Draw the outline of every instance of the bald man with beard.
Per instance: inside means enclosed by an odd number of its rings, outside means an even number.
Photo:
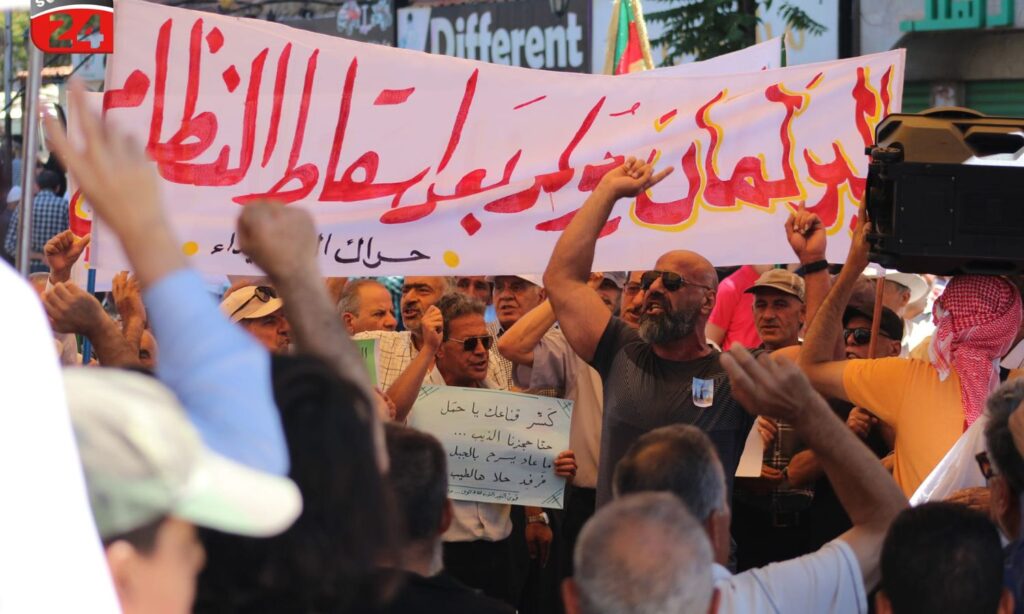
[[[697,253],[682,250],[665,253],[641,277],[641,305],[638,331],[611,315],[596,292],[586,284],[592,267],[596,241],[617,199],[634,196],[658,183],[668,172],[654,173],[651,165],[632,159],[606,175],[559,239],[543,279],[563,331],[573,350],[596,369],[604,383],[604,411],[597,488],[598,507],[612,499],[612,470],[636,439],[655,428],[672,424],[691,424],[705,431],[715,445],[724,466],[728,493],[753,419],[732,396],[729,380],[719,361],[720,354],[706,343],[705,328],[716,299],[717,275],[711,263]]]

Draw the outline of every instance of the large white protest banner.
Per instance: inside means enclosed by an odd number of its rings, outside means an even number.
[[[856,204],[863,194],[867,163],[862,149],[873,141],[873,128],[886,113],[900,109],[904,56],[902,50],[827,63],[722,76],[637,79],[537,71],[369,45],[289,29],[277,24],[222,17],[131,0],[118,0],[115,20],[117,47],[108,64],[104,107],[109,118],[138,137],[156,162],[172,224],[196,267],[211,272],[251,274],[232,231],[240,207],[257,199],[274,198],[312,211],[322,236],[318,251],[324,271],[332,275],[538,273],[545,269],[553,244],[604,174],[632,154],[676,171],[651,191],[616,206],[599,242],[595,270],[648,268],[661,252],[685,247],[702,253],[717,264],[770,263],[794,259],[781,228],[792,203],[803,201],[821,217],[831,236],[829,258],[843,260]],[[118,268],[124,264],[101,227],[95,252],[100,267]]]
[[[554,461],[559,453],[568,449],[569,430],[573,406],[573,401],[487,389],[424,385],[410,415],[409,425],[438,437],[446,450],[448,468],[448,494],[451,499],[557,508],[563,508],[565,480],[554,474]]]

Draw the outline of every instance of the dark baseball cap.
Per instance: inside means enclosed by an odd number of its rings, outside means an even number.
[[[881,314],[881,318],[880,329],[885,335],[894,340],[902,341],[904,333],[904,322],[897,314],[888,308],[883,306]],[[873,321],[874,304],[861,304],[859,305],[851,305],[846,308],[843,315],[843,323],[845,327],[850,320],[856,317],[862,317],[871,322]]]

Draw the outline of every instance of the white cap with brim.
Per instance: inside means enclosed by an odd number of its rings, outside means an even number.
[[[909,301],[911,303],[915,303],[924,297],[929,291],[929,284],[922,276],[910,273],[905,273],[893,270],[885,270],[885,279],[906,287],[910,290],[911,295]],[[864,272],[865,276],[871,278],[878,278],[881,269],[875,265],[871,265]]]
[[[486,281],[493,283],[497,277],[509,276],[513,277],[517,277],[537,286],[543,288],[543,279],[541,275],[521,274],[516,274],[512,275],[507,275],[487,276]]]
[[[216,453],[206,447],[174,395],[154,378],[116,368],[66,368],[64,378],[70,412],[96,524],[102,539],[117,537],[166,516],[174,516],[201,526],[235,534],[256,537],[274,536],[286,530],[301,513],[302,502],[298,487],[287,478],[258,471]]]
[[[274,297],[265,302],[260,297],[256,296],[257,290],[260,286],[246,286],[236,290],[224,298],[220,305],[221,311],[234,323],[242,320],[259,318],[273,314],[283,307],[282,299]]]

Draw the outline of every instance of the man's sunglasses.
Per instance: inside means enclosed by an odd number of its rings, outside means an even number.
[[[255,299],[259,299],[262,303],[267,303],[274,299],[278,298],[278,296],[275,289],[267,286],[257,286],[255,289],[254,294],[231,313],[229,317],[232,317],[241,311],[251,302]]]
[[[712,289],[708,286],[694,283],[687,280],[677,273],[666,271],[647,271],[641,275],[641,287],[645,292],[651,287],[656,280],[660,278],[665,289],[671,292],[677,291],[684,286],[694,286],[709,290]]]
[[[482,344],[485,350],[490,350],[494,340],[492,336],[488,335],[483,336],[478,336],[470,337],[465,339],[449,338],[448,341],[452,341],[457,343],[461,343],[464,351],[471,352],[475,350],[479,341]]]
[[[870,343],[871,330],[867,328],[856,328],[854,329],[844,329],[844,338],[848,343],[852,335],[852,345],[860,346]],[[880,330],[879,334],[887,338],[890,338],[885,332]]]
[[[982,451],[975,456],[976,461],[983,476],[986,480],[991,480],[996,475],[991,462],[986,451]]]

